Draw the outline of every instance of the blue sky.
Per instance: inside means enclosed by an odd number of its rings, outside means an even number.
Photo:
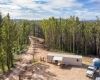
[[[99,10],[100,4],[100,0],[0,0],[0,11],[3,15],[7,15],[5,14],[9,13],[12,19],[30,19],[28,20],[35,19],[40,19],[47,18],[53,16],[57,18],[62,17],[62,18],[66,18],[70,16],[77,16],[82,20],[91,20],[96,19],[96,16],[100,17],[100,8]]]

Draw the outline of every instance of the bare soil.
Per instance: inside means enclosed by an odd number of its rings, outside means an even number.
[[[88,61],[88,65],[90,61],[91,63],[91,58],[87,57],[83,57],[83,61],[84,63],[82,67],[72,66],[66,66],[63,70],[61,67],[54,64],[48,63],[44,62],[46,63],[42,63],[47,65],[50,67],[46,70],[51,72],[54,73],[56,79],[59,80],[92,80],[87,77],[86,76],[86,70],[88,66],[87,63]],[[47,51],[46,51],[42,49],[38,49],[38,53],[39,52],[36,56],[36,59],[38,59],[42,56],[43,58],[44,56],[46,61],[46,54],[51,52]]]

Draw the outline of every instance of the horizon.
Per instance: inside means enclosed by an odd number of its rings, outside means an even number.
[[[3,16],[5,16],[8,12],[10,15],[12,20],[13,19],[20,19],[33,20],[37,20],[48,19],[50,17],[60,18],[60,17],[65,19],[70,17],[71,16],[76,16],[80,18],[80,20],[96,20],[96,16],[100,17],[100,11],[99,9],[100,5],[100,1],[98,0],[0,0],[0,10]]]

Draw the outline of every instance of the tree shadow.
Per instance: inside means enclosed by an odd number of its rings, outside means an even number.
[[[85,64],[80,65],[79,66],[77,65],[68,65],[60,66],[61,69],[69,69],[69,70],[73,68],[73,67],[76,68],[80,68],[87,69],[89,65]]]
[[[87,69],[89,65],[83,63],[82,66],[82,68]]]
[[[60,65],[59,67],[62,69],[68,69],[68,70],[72,69],[73,66],[71,65]]]
[[[21,77],[22,80],[26,77],[29,78],[29,80],[31,79],[34,79],[34,80],[43,80],[40,76],[45,77],[47,80],[54,80],[53,78],[55,78],[56,76],[54,73],[51,73],[50,71],[47,71],[48,68],[49,68],[49,65],[43,64],[42,63],[36,63],[32,65],[29,65],[24,68],[24,71],[21,72],[19,76]],[[34,77],[34,75],[37,75],[37,78]],[[30,75],[29,74],[27,74],[29,71]],[[55,80],[56,80],[56,79]]]

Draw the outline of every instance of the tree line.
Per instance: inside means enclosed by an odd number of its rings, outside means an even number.
[[[42,33],[38,33],[43,35],[39,36],[45,39],[45,43],[48,48],[51,49],[59,50],[69,52],[76,54],[87,55],[91,54],[92,55],[98,55],[99,57],[100,53],[100,21],[98,17],[97,16],[97,20],[91,21],[80,21],[80,19],[79,18],[74,16],[69,16],[71,17],[67,19],[59,18],[59,19],[52,17],[51,18],[38,21],[38,23],[40,29],[39,29],[40,31],[38,32],[42,31],[40,32]],[[35,23],[36,24],[37,26],[37,23]]]
[[[29,21],[25,20],[18,22],[10,19],[10,17],[8,13],[6,16],[2,17],[1,12],[0,14],[0,69],[1,69],[3,73],[8,70],[12,70],[11,69],[14,65],[14,56],[19,53],[20,53],[26,48],[29,41],[28,42],[28,37],[30,33],[31,27],[31,25]]]

